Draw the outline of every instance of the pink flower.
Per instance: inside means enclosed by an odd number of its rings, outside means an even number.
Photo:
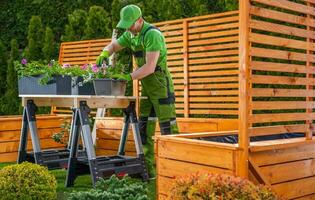
[[[89,65],[85,64],[79,67],[83,70],[86,70],[88,66]]]
[[[70,67],[70,64],[62,64],[64,65],[61,67],[66,68]]]
[[[27,61],[24,57],[21,61],[21,64],[26,65],[27,63]]]
[[[92,71],[95,73],[99,71],[99,70],[96,64],[95,63],[92,67]]]
[[[52,63],[48,63],[48,67],[52,67]]]

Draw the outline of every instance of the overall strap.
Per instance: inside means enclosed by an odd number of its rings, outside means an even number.
[[[161,32],[160,29],[156,28],[158,27],[153,26],[149,26],[143,33],[141,36],[141,40],[142,44],[144,44],[144,40],[147,33],[149,31],[152,29],[157,30],[160,32]]]
[[[157,30],[161,32],[157,27],[153,26],[149,26],[141,35],[140,37],[141,43],[144,47],[144,40],[147,33],[149,31],[152,29],[153,29]],[[145,56],[145,52],[143,51],[137,51],[133,52],[133,55],[137,58],[143,58]]]

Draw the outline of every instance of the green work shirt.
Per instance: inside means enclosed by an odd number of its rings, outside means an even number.
[[[159,51],[160,55],[157,64],[159,66],[163,69],[166,70],[167,57],[167,50],[165,41],[164,37],[160,31],[155,29],[152,29],[147,32],[146,33],[144,37],[143,35],[148,28],[152,25],[144,21],[143,26],[141,30],[138,34],[134,36],[128,31],[124,32],[117,40],[118,44],[122,46],[123,47],[129,48],[134,52],[142,51],[143,53],[143,57],[139,58],[139,57],[136,58],[136,62],[139,68],[145,64],[145,52],[150,52]]]

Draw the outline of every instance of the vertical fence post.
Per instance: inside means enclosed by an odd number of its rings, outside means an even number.
[[[311,50],[313,45],[314,40],[312,39],[311,38],[311,31],[313,31],[315,29],[310,26],[312,20],[312,15],[308,14],[307,15],[307,61],[306,65],[307,69],[307,77],[309,80],[313,80],[313,76],[312,72],[313,64],[311,60],[312,59],[313,51]],[[314,95],[313,84],[314,82],[312,81],[310,82],[308,82],[307,89],[307,95],[308,95],[306,99],[307,101],[307,108],[306,110],[309,115],[310,116],[312,116],[313,110],[312,105]],[[310,118],[310,119],[306,121],[306,122],[308,126],[306,134],[306,138],[307,140],[311,140],[312,138],[313,131],[312,127],[313,121],[312,117],[308,117]],[[311,8],[311,7],[315,7],[309,2],[307,2],[307,6]]]
[[[183,20],[183,64],[184,82],[184,117],[187,118],[189,117],[189,79],[188,74],[189,69],[188,50],[188,22],[187,20]]]
[[[140,80],[133,80],[133,96],[138,97],[139,97],[140,91],[140,89],[139,84]],[[136,101],[136,111],[139,115],[140,104],[140,100],[138,98]],[[136,63],[135,57],[133,55],[132,57],[132,63],[133,69],[136,69],[138,67]]]
[[[248,164],[249,132],[249,104],[250,100],[249,91],[250,87],[249,80],[250,73],[249,66],[249,23],[250,17],[249,13],[250,5],[250,0],[243,0],[239,2],[239,112],[238,125],[239,123],[238,132],[238,142],[240,149],[239,158],[236,171],[237,175],[243,177],[248,178]]]

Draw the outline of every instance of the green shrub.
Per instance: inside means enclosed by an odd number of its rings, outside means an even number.
[[[259,186],[255,185],[251,182],[245,179],[228,175],[220,174],[212,174],[194,174],[187,177],[177,178],[173,187],[171,188],[170,197],[171,200],[214,200],[218,199],[231,200],[276,200],[280,198],[268,188],[265,186]]]
[[[32,199],[41,200],[52,200],[57,198],[56,194],[57,184],[55,177],[49,172],[47,168],[34,164],[26,162],[25,163],[12,165],[7,166],[0,170],[0,199],[7,200],[34,200]]]
[[[50,27],[46,27],[44,38],[44,42],[42,50],[43,52],[44,59],[49,62],[49,61],[53,59],[56,51],[56,45],[54,39],[54,34],[51,28]]]
[[[97,182],[95,189],[91,189],[90,191],[80,192],[71,193],[68,200],[149,200],[147,194],[147,190],[146,186],[142,183],[138,181],[132,180],[131,178],[127,177],[120,179],[115,176],[113,176],[106,180],[102,179]]]
[[[26,54],[27,60],[31,61],[35,60],[39,60],[43,59],[42,57],[43,53],[42,52],[44,36],[44,30],[42,26],[42,22],[41,17],[37,16],[32,16],[32,18],[30,20],[28,28],[28,34],[27,38],[28,40],[28,44]]]
[[[88,15],[86,21],[85,30],[85,34],[84,39],[93,39],[106,38],[110,36],[112,32],[111,29],[110,22],[111,22],[109,14],[103,7],[97,6],[91,6],[89,10]]]
[[[68,24],[65,25],[65,31],[64,35],[61,36],[61,41],[75,41],[82,40],[82,39],[84,35],[85,25],[87,16],[87,12],[83,10],[79,9],[75,10],[70,14],[68,16]]]

